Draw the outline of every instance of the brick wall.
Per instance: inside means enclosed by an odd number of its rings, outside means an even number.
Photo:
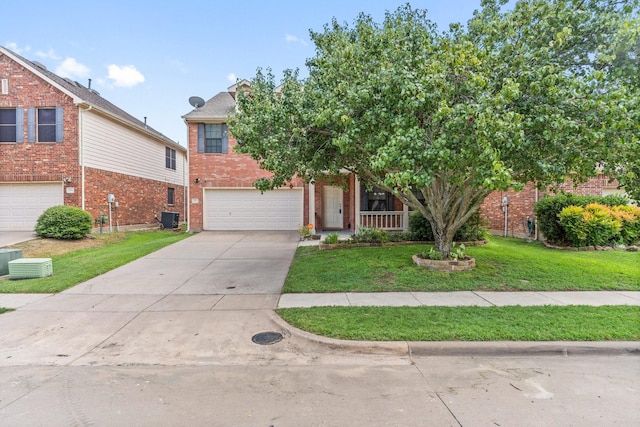
[[[259,168],[258,164],[249,155],[234,153],[234,148],[238,142],[230,135],[228,139],[228,153],[197,153],[197,123],[188,123],[189,153],[189,170],[190,180],[189,184],[190,222],[190,228],[194,230],[201,230],[203,226],[203,192],[205,188],[252,188],[255,181],[260,178],[269,177],[270,173]],[[292,183],[296,187],[303,187],[302,180],[297,179]],[[194,181],[199,178],[199,183]]]
[[[112,204],[112,224],[127,225],[150,224],[155,223],[154,214],[160,219],[162,211],[179,212],[179,218],[181,222],[185,220],[184,200],[184,188],[163,182],[146,179],[97,169],[85,168],[85,210],[95,218],[103,213],[108,215],[109,207],[107,201],[107,194],[114,194],[115,199],[118,203],[117,211]],[[174,188],[174,205],[167,205],[168,187]]]
[[[489,228],[499,234],[503,234],[505,215],[501,206],[503,197],[508,196],[510,200],[507,222],[507,236],[523,237],[527,235],[527,217],[535,218],[534,209],[535,202],[546,194],[553,194],[552,192],[536,191],[532,183],[528,183],[522,191],[516,193],[512,190],[504,192],[497,191],[490,194],[484,202],[481,208],[482,214],[489,222]],[[604,188],[617,186],[616,182],[610,183],[608,177],[600,175],[574,188],[573,183],[567,182],[559,186],[559,190],[570,193],[574,193],[584,195],[601,195]]]
[[[23,139],[27,142],[27,108],[64,107],[64,139],[62,143],[0,143],[0,182],[63,182],[67,177],[72,182],[64,183],[65,187],[77,187],[79,182],[78,120],[78,111],[71,98],[4,55],[0,55],[0,78],[8,79],[9,93],[5,95],[0,95],[0,108],[13,108],[22,107],[26,110],[23,125]],[[69,192],[65,191],[65,204],[76,205],[80,203],[79,192]]]

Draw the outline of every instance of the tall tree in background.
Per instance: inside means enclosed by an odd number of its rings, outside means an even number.
[[[408,4],[387,15],[382,24],[375,23],[369,15],[361,14],[351,26],[334,21],[321,32],[311,32],[317,55],[307,61],[309,76],[301,80],[298,71],[286,71],[280,85],[271,73],[259,71],[251,82],[250,93],[238,95],[238,113],[229,121],[231,131],[242,143],[237,150],[251,155],[273,177],[255,182],[262,191],[279,187],[297,175],[309,182],[339,175],[343,169],[356,173],[365,184],[385,188],[430,221],[435,237],[435,249],[448,257],[455,233],[479,207],[490,191],[518,188],[531,180],[541,187],[571,179],[576,183],[602,170],[620,178],[621,183],[637,189],[640,160],[640,118],[638,64],[638,0],[520,1],[510,10],[505,10],[506,0],[485,0],[466,26],[454,25],[440,33],[425,11],[412,9]]]

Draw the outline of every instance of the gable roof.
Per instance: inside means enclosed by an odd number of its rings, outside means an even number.
[[[101,96],[97,91],[88,88],[77,82],[70,79],[61,77],[50,71],[43,65],[35,61],[30,61],[10,50],[0,46],[0,53],[5,55],[66,94],[71,97],[76,104],[85,104],[102,112],[116,119],[122,123],[138,130],[154,138],[163,142],[180,148],[181,151],[186,151],[186,148],[164,135],[110,102]]]
[[[236,101],[230,92],[221,92],[206,101],[204,105],[182,116],[185,121],[208,120],[212,120],[216,121],[221,120],[225,120],[235,111]]]

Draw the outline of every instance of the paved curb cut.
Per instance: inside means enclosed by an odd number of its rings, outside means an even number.
[[[563,342],[523,342],[519,341],[479,342],[450,341],[446,342],[366,341],[340,340],[313,334],[297,328],[289,324],[274,311],[271,311],[271,317],[274,322],[291,337],[297,337],[322,346],[328,349],[341,351],[350,354],[413,356],[465,356],[476,357],[523,356],[562,356],[566,357],[586,355],[595,356],[640,356],[640,342],[633,341]]]

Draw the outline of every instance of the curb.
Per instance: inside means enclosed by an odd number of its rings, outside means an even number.
[[[295,327],[286,322],[274,311],[270,311],[270,317],[282,330],[286,331],[289,338],[298,338],[333,351],[340,351],[346,354],[354,354],[387,356],[392,355],[410,357],[414,356],[431,357],[458,356],[479,357],[558,356],[568,357],[573,356],[635,356],[640,357],[640,341],[552,342],[510,341],[495,341],[479,342],[457,341],[429,342],[421,341],[417,342],[399,341],[359,341],[334,339],[310,333]]]

